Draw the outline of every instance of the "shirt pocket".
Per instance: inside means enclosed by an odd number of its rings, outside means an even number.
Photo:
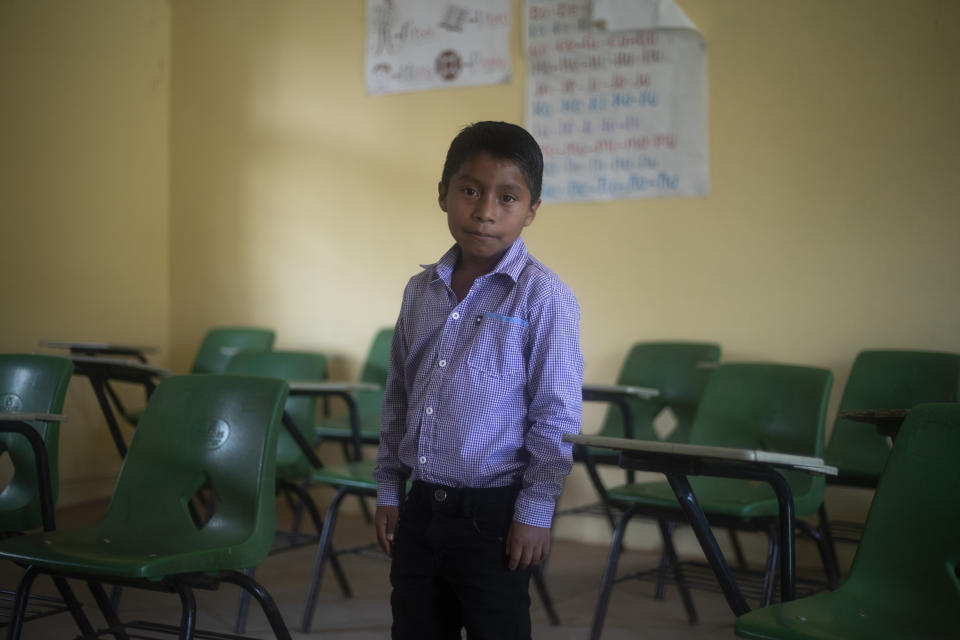
[[[501,378],[519,377],[525,375],[525,360],[524,353],[528,330],[528,323],[524,319],[487,312],[479,316],[480,323],[469,352],[467,360],[469,366],[490,376]]]

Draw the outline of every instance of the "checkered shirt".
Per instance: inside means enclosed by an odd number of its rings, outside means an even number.
[[[577,433],[581,426],[583,361],[579,343],[579,307],[571,290],[556,275],[528,253],[522,239],[517,239],[492,272],[478,278],[465,298],[458,302],[449,284],[460,251],[455,245],[436,263],[410,279],[405,290],[393,340],[382,414],[381,438],[374,475],[378,483],[378,505],[400,505],[406,478],[455,487],[495,487],[522,482],[514,513],[517,522],[549,528],[557,498],[573,463],[571,445],[561,442],[562,433]]]

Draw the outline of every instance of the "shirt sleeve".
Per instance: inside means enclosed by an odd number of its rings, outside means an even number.
[[[407,396],[404,371],[408,348],[406,342],[403,319],[406,306],[406,293],[392,338],[388,372],[382,405],[380,441],[373,475],[377,483],[377,505],[392,506],[400,506],[404,493],[405,483],[410,474],[410,469],[401,463],[399,456],[399,447],[404,434],[407,409]]]
[[[572,445],[561,440],[563,433],[579,433],[582,420],[583,360],[579,340],[580,309],[572,291],[560,282],[530,302],[530,347],[527,390],[529,395],[528,428],[524,442],[530,460],[523,476],[523,486],[515,504],[514,521],[542,527],[550,527],[555,506],[565,478],[572,468]]]

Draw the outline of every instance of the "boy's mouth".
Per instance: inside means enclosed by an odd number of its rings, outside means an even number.
[[[492,234],[490,234],[477,231],[467,231],[467,234],[478,238],[487,239],[492,239],[496,237]]]

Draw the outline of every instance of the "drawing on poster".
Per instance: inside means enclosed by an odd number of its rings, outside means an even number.
[[[449,87],[501,83],[510,81],[509,39],[511,16],[509,0],[488,0],[446,4],[430,0],[367,0],[366,79],[368,93],[381,94]]]

